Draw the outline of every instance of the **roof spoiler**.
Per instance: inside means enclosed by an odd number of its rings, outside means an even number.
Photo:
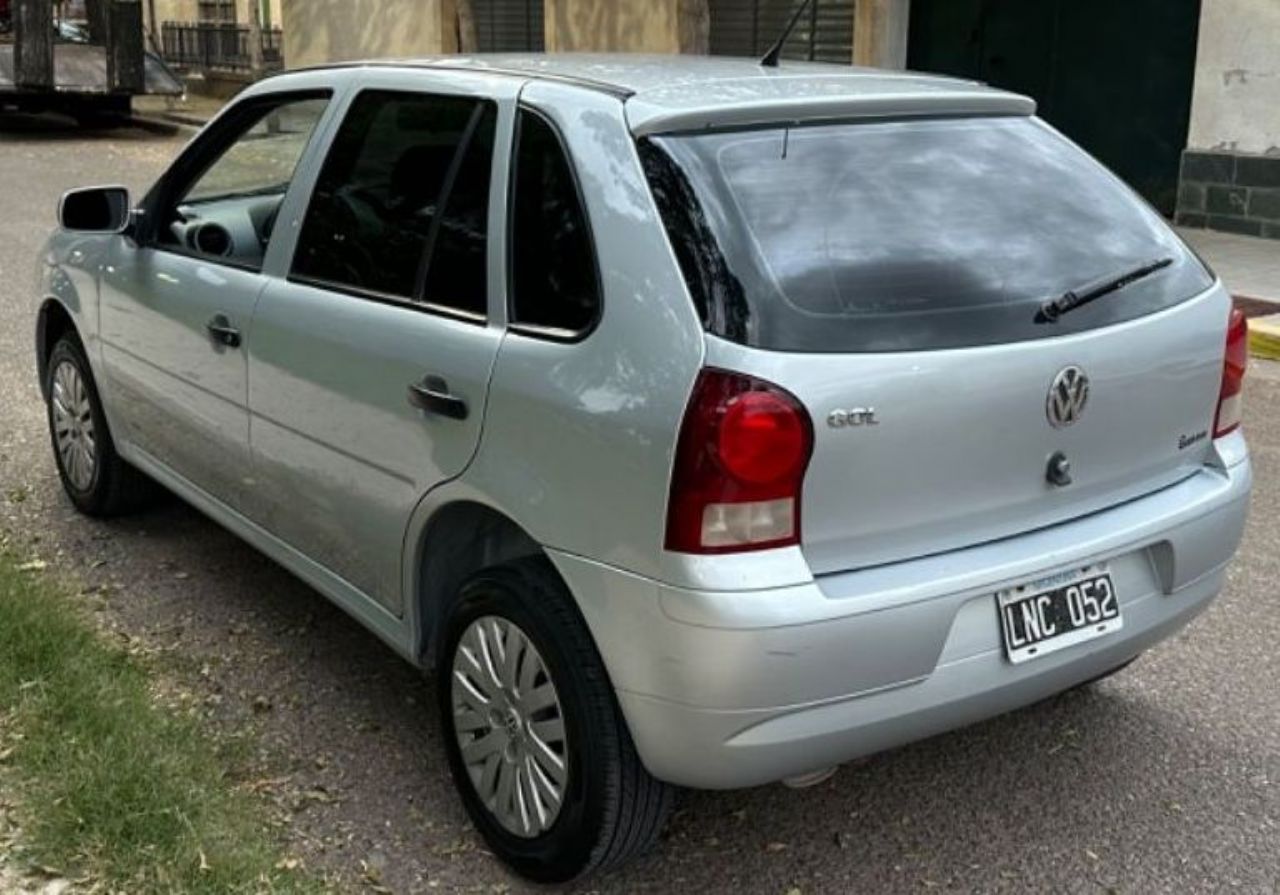
[[[827,79],[810,77],[798,79],[791,91],[783,89],[792,79],[770,79],[770,94],[743,100],[733,86],[742,82],[722,81],[698,91],[661,90],[640,92],[626,102],[626,112],[630,128],[637,137],[654,134],[801,123],[806,121],[997,115],[1030,116],[1036,112],[1036,103],[1028,97],[963,83],[947,90],[922,90],[903,84],[904,89],[896,91],[881,78],[874,92],[860,91],[850,79],[832,78],[834,88],[841,81],[850,88],[841,94],[833,90],[814,90],[816,83]]]

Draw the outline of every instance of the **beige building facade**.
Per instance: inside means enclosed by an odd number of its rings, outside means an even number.
[[[218,21],[246,24],[251,20],[252,4],[259,3],[261,11],[263,24],[279,27],[283,19],[282,0],[144,0],[144,16],[149,22],[152,8],[157,23],[169,22],[190,23],[202,21]]]
[[[709,10],[706,0],[645,0],[641,2],[619,2],[615,0],[545,0],[545,50],[553,52],[588,50],[612,52],[705,53],[708,49]]]
[[[453,0],[283,0],[285,63],[289,68],[363,58],[392,58],[458,52],[458,14]]]
[[[292,67],[357,58],[420,56],[461,51],[516,50],[694,53],[718,52],[720,42],[737,54],[763,53],[791,13],[789,5],[768,0],[480,0],[283,0],[286,65]],[[786,54],[800,59],[819,49],[815,58],[893,67],[905,66],[908,0],[819,0],[819,18],[802,17]],[[747,34],[748,20],[756,27]]]

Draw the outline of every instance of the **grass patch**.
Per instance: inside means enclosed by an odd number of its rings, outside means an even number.
[[[148,672],[131,656],[101,639],[64,590],[0,551],[0,771],[16,790],[25,857],[73,877],[83,877],[108,889],[132,892],[268,892],[320,891],[320,885],[304,875],[278,867],[280,857],[261,802],[236,788],[228,770],[228,755],[192,719],[160,707],[152,697]]]

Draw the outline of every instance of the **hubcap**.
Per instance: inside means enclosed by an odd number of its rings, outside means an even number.
[[[97,444],[88,390],[79,370],[72,362],[64,360],[55,368],[52,385],[51,402],[55,439],[63,472],[78,491],[88,490],[92,483],[97,460]]]
[[[486,616],[473,621],[464,632],[453,656],[451,686],[452,711],[457,741],[472,784],[487,810],[508,832],[523,838],[533,838],[551,827],[561,810],[568,778],[567,745],[562,711],[555,686],[539,653],[522,629],[504,618]]]

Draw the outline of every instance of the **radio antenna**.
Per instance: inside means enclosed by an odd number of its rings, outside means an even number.
[[[792,16],[781,35],[760,61],[759,65],[763,67],[778,67],[779,60],[783,47],[797,24],[800,17],[814,0],[804,0]]]

